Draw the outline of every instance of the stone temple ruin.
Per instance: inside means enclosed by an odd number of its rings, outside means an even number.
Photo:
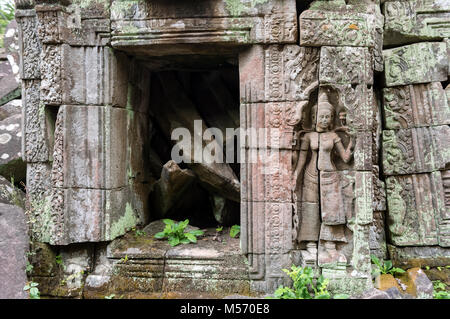
[[[16,0],[16,20],[18,25],[22,108],[22,158],[26,165],[27,210],[32,246],[33,280],[40,283],[41,294],[49,296],[95,298],[114,293],[135,297],[222,296],[233,294],[254,295],[272,293],[278,286],[289,282],[282,269],[293,265],[310,266],[330,280],[329,290],[354,294],[373,288],[370,254],[391,259],[399,267],[450,265],[450,89],[448,85],[450,53],[450,2],[435,0],[314,0]],[[171,159],[173,129],[185,128],[205,146],[200,134],[208,127],[237,129],[264,128],[270,132],[265,143],[249,138],[237,144],[237,138],[225,138],[225,145],[240,145],[241,163],[233,161],[237,154],[226,154],[227,163],[177,163]],[[161,219],[190,220],[192,225],[203,229],[241,224],[240,239],[209,233],[195,244],[172,247],[152,236],[162,229]],[[135,236],[136,229],[144,229],[145,236]],[[196,132],[195,121],[200,121],[201,133]],[[256,155],[255,163],[247,160]]]

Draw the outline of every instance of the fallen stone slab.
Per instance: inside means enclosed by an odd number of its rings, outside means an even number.
[[[14,18],[7,26],[5,30],[3,43],[4,45],[6,57],[11,66],[12,72],[15,78],[18,83],[20,82],[19,78],[20,78],[19,74],[20,70],[19,64],[20,59],[19,54],[19,35],[18,26],[16,21]]]
[[[385,291],[374,288],[364,292],[363,294],[353,298],[351,299],[390,299],[390,298],[389,294]]]
[[[25,206],[25,195],[21,190],[17,188],[9,181],[2,176],[0,176],[0,203],[18,206],[24,208]]]
[[[405,292],[415,297],[422,299],[433,299],[433,284],[422,269],[418,267],[408,269],[405,273],[398,275],[399,279],[406,287]]]
[[[207,143],[203,140],[203,133],[208,128],[193,103],[184,91],[182,85],[172,72],[159,72],[159,74],[152,79],[152,88],[155,98],[152,102],[152,110],[155,120],[165,135],[165,139],[171,140],[173,130],[180,127],[184,132],[188,131],[190,135],[190,141],[182,141],[185,142],[190,142],[190,148],[183,149],[183,153],[180,157],[195,173],[204,187],[212,190],[231,200],[239,202],[240,198],[240,184],[238,179],[230,166],[226,163],[219,163],[215,161],[216,157],[211,155],[206,148],[219,152],[223,149],[215,139]],[[180,155],[181,148],[178,153],[174,150],[177,155]],[[175,136],[176,140],[180,137]]]
[[[26,269],[27,261],[26,256],[29,246],[29,241],[27,231],[26,217],[22,208],[15,206],[0,203],[0,280],[2,289],[0,289],[0,299],[27,299],[27,294],[23,289],[27,282]]]
[[[150,202],[153,209],[152,214],[161,218],[165,216],[166,214],[183,195],[185,191],[195,179],[195,175],[190,169],[181,169],[172,159],[164,165],[161,173],[161,177],[154,185],[153,191],[150,196]]]
[[[11,116],[21,114],[22,112],[22,100],[20,99],[15,99],[5,104],[0,106],[0,121],[2,121]]]
[[[22,117],[20,114],[16,114],[0,122],[0,175],[10,180],[13,178],[17,181],[21,180],[25,180],[26,174],[26,165],[22,160],[22,126],[21,121]]]
[[[8,60],[3,55],[0,59],[0,106],[8,102],[21,96],[21,90],[19,84],[12,71],[12,68]]]

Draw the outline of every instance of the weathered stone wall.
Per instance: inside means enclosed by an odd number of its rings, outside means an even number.
[[[437,1],[386,1],[383,12],[386,19],[384,30],[385,46],[392,47],[383,51],[385,63],[383,98],[384,118],[384,127],[382,137],[382,154],[383,172],[386,182],[387,204],[387,222],[389,253],[395,264],[403,267],[424,266],[436,267],[448,264],[450,255],[449,248],[449,216],[448,185],[447,180],[449,164],[449,123],[448,76],[449,72],[448,29],[450,7],[448,3]]]
[[[135,141],[135,135],[146,139],[148,127],[144,117],[140,116],[137,101],[145,104],[145,98],[135,96],[142,93],[136,89],[142,77],[136,73],[142,72],[125,55],[113,51],[109,45],[109,5],[105,3],[75,4],[67,5],[44,2],[31,7],[18,1],[16,17],[19,23],[22,41],[21,49],[22,65],[24,125],[23,152],[24,159],[28,164],[28,188],[35,221],[32,234],[36,240],[53,244],[63,244],[112,240],[139,222],[144,222],[144,210],[146,206],[146,191],[142,184],[146,179],[142,161],[145,157],[138,153],[144,149],[130,147],[146,141]],[[134,69],[136,74],[129,74],[128,69]]]
[[[361,292],[372,287],[370,254],[392,258],[397,265],[445,265],[449,263],[449,7],[443,0],[378,1],[380,0],[282,1],[282,0],[198,0],[195,5],[182,0],[112,0],[77,1],[16,0],[16,18],[20,37],[20,77],[22,82],[23,119],[22,159],[27,163],[27,186],[32,215],[32,236],[39,249],[53,255],[59,249],[69,269],[57,269],[55,265],[34,274],[49,290],[43,293],[54,296],[81,296],[84,279],[87,282],[86,297],[133,285],[141,294],[182,289],[184,283],[192,281],[176,274],[171,280],[156,276],[140,276],[147,267],[158,273],[162,261],[175,264],[184,260],[182,254],[194,254],[187,266],[195,268],[199,257],[188,250],[181,253],[164,248],[164,253],[146,255],[145,243],[130,243],[131,251],[136,247],[143,255],[130,255],[131,262],[125,265],[119,258],[128,258],[122,239],[116,239],[137,225],[147,225],[154,217],[152,209],[165,211],[148,198],[155,200],[154,188],[166,191],[172,173],[191,181],[195,175],[223,199],[241,203],[241,252],[248,258],[248,274],[241,273],[243,265],[236,261],[238,271],[235,276],[217,266],[230,285],[225,287],[250,292],[273,292],[280,284],[289,282],[282,270],[292,264],[311,266],[330,280],[330,290],[351,293]],[[187,99],[180,98],[171,73],[157,75],[159,84],[152,85],[152,67],[180,68],[180,61],[211,56],[238,59],[240,85],[240,128],[268,128],[268,139],[263,142],[249,138],[240,146],[243,161],[255,157],[256,163],[242,162],[239,182],[229,165],[203,164],[183,170],[169,163],[164,166],[149,147],[153,126],[190,128],[199,116]],[[239,260],[234,253],[223,252],[206,256],[226,268],[228,255]],[[54,282],[71,275],[67,290]],[[320,115],[328,111],[331,119],[322,127]],[[167,105],[155,95],[159,91],[171,101]],[[124,283],[120,287],[111,284],[117,274]],[[176,56],[183,59],[165,64],[164,58]],[[166,174],[160,178],[150,172],[155,168]],[[199,261],[200,269],[208,269],[208,262]],[[202,283],[207,291],[215,282]]]

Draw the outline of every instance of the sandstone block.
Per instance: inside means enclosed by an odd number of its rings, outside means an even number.
[[[108,104],[114,106],[127,107],[127,88],[128,73],[126,70],[128,63],[127,58],[120,53],[114,53],[107,47],[98,46],[94,47],[74,47],[65,44],[61,46],[61,76],[62,80],[61,85],[61,104],[104,105]]]
[[[128,184],[126,167],[127,163],[127,110],[107,106],[86,106],[64,105],[59,109],[55,135],[55,156],[59,158],[53,162],[54,184],[57,187],[98,188],[108,189],[122,187]]]
[[[420,84],[387,88],[383,90],[385,118],[384,116],[385,127],[388,129],[396,129],[416,127],[443,125],[450,124],[450,109],[445,92],[440,82],[434,82],[429,84]]]
[[[0,174],[8,179],[14,178],[17,181],[23,180],[25,176],[25,165],[22,160],[21,146],[22,144],[22,123],[20,114],[16,114],[0,122]]]
[[[287,150],[265,149],[257,149],[253,148],[244,150],[244,161],[241,165],[241,201],[256,201],[261,202],[268,201],[288,203],[292,201],[292,164],[291,160],[292,156],[292,152]]]
[[[373,62],[371,54],[367,48],[349,47],[333,47],[325,46],[321,48],[319,74],[320,83],[325,84],[329,83],[334,84],[358,84],[363,83],[373,85]]]
[[[14,74],[13,67],[10,62],[6,59],[0,58],[0,105],[6,104],[8,102],[19,97],[20,97],[19,76]]]
[[[445,247],[448,246],[448,209],[445,205],[443,199],[448,187],[445,176],[449,174],[442,172],[435,172],[430,174],[422,174],[399,176],[391,176],[386,179],[388,212],[387,215],[388,227],[392,243],[398,246],[415,246],[438,245]]]
[[[331,11],[321,10],[307,10],[302,12],[299,19],[300,27],[300,45],[305,46],[351,46],[374,47],[376,40],[376,32],[375,28],[377,27],[376,18],[375,14],[358,13],[347,9],[335,10]]]
[[[16,185],[11,184],[11,182],[4,178],[5,177],[0,176],[0,203],[11,205],[14,205],[23,208],[25,207],[25,194],[19,189],[14,186]]]
[[[433,299],[433,284],[421,268],[416,267],[407,270],[406,273],[400,274],[398,277],[405,286],[406,284],[406,290],[405,292],[411,295],[420,299]]]
[[[414,173],[431,172],[440,169],[444,169],[446,165],[450,161],[447,150],[450,143],[449,136],[449,127],[445,125],[440,126],[395,130],[383,130],[383,143],[382,157],[384,174],[386,175],[409,174]]]
[[[0,121],[2,121],[9,117],[13,115],[20,114],[22,114],[22,100],[18,99],[15,99],[1,106],[0,107]]]
[[[387,87],[431,82],[446,81],[448,72],[448,63],[447,48],[445,42],[425,42],[421,43],[417,43],[383,51],[385,63],[385,79]]]
[[[318,85],[318,71],[319,49],[313,48],[300,47],[296,45],[272,45],[265,48],[258,46],[254,46],[240,54],[240,68],[241,102],[284,101],[303,101],[308,100],[310,95]]]
[[[448,249],[443,247],[435,246],[413,246],[409,247],[407,246],[403,247],[391,245],[388,245],[389,255],[395,267],[400,267],[406,269],[408,268],[421,267],[423,268],[427,266],[432,267],[444,267],[449,264],[450,260],[450,254]]]
[[[448,24],[450,13],[450,6],[444,2],[440,1],[389,1],[384,6],[383,14],[385,15],[385,25],[384,30],[385,36],[384,45],[397,45],[407,43],[423,41],[449,37]]]
[[[2,283],[2,288],[0,291],[0,299],[27,299],[27,294],[23,289],[27,281],[26,270],[26,252],[28,251],[29,241],[27,233],[28,229],[24,212],[22,209],[16,206],[0,203],[0,279]]]
[[[40,61],[41,43],[38,37],[36,29],[37,29],[37,21],[35,9],[26,10],[18,9],[16,12],[16,19],[19,27],[20,67],[20,75],[21,79],[38,79],[40,76]]]

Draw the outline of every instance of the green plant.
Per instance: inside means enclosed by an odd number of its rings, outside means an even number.
[[[433,282],[433,295],[434,299],[450,299],[450,294],[448,290],[447,292],[447,288],[446,284],[438,280],[434,281]]]
[[[375,255],[371,255],[371,259],[374,265],[375,263],[376,267],[376,268],[372,270],[372,275],[377,276],[380,274],[389,274],[393,275],[397,273],[402,273],[406,272],[403,269],[394,267],[393,268],[392,261],[388,260],[384,261],[382,260],[380,261]]]
[[[317,279],[314,279],[314,270],[310,267],[303,268],[292,265],[291,270],[283,269],[283,271],[293,280],[292,288],[283,286],[281,286],[274,292],[274,297],[278,299],[330,299],[332,295],[328,292],[327,288],[329,280],[320,275]],[[342,294],[334,296],[334,299],[345,299],[349,296]]]
[[[104,296],[104,299],[113,299],[115,296],[115,294],[112,294],[108,296]]]
[[[62,286],[66,285],[68,283],[72,283],[77,279],[84,275],[84,270],[79,270],[81,271],[75,272],[73,273],[68,276],[67,276],[62,279],[61,278],[60,285]]]
[[[40,299],[40,293],[38,288],[37,287],[39,284],[35,282],[28,282],[23,289],[24,291],[28,291],[30,299]]]
[[[216,229],[217,232],[221,232],[223,230],[223,226],[221,226],[217,228]]]
[[[55,258],[55,262],[59,265],[62,265],[63,263],[62,257],[61,255],[57,255]]]
[[[128,255],[125,255],[125,257],[120,259],[120,262],[125,263],[128,261]]]
[[[30,262],[29,260],[31,256],[35,255],[37,253],[28,251],[27,253],[26,251],[26,263],[27,261],[26,267],[26,271],[27,273],[31,273],[33,271],[34,267]]]
[[[238,225],[233,225],[230,230],[230,237],[235,238],[240,232],[240,226]]]
[[[33,270],[34,266],[30,263],[28,262],[30,261],[27,261],[26,270],[27,273],[31,273]]]
[[[131,230],[135,232],[135,236],[138,237],[145,236],[146,234],[146,232],[135,228],[134,226]]]
[[[20,192],[15,186],[15,182],[14,177],[11,177],[10,182],[11,182],[11,186],[4,185],[0,185],[0,195],[10,201],[10,203],[14,205],[22,208],[25,209],[25,206],[22,200],[22,198]]]
[[[10,21],[14,19],[15,10],[13,0],[5,0],[0,3],[0,47],[3,47],[3,36],[5,32],[5,30]]]
[[[185,232],[185,229],[190,221],[187,218],[185,221],[177,223],[170,219],[164,219],[163,221],[166,225],[163,231],[156,234],[154,237],[158,239],[168,238],[168,241],[171,246],[177,246],[178,244],[182,244],[197,243],[197,236],[200,236],[204,234],[204,232],[200,230],[193,230],[189,232]]]

